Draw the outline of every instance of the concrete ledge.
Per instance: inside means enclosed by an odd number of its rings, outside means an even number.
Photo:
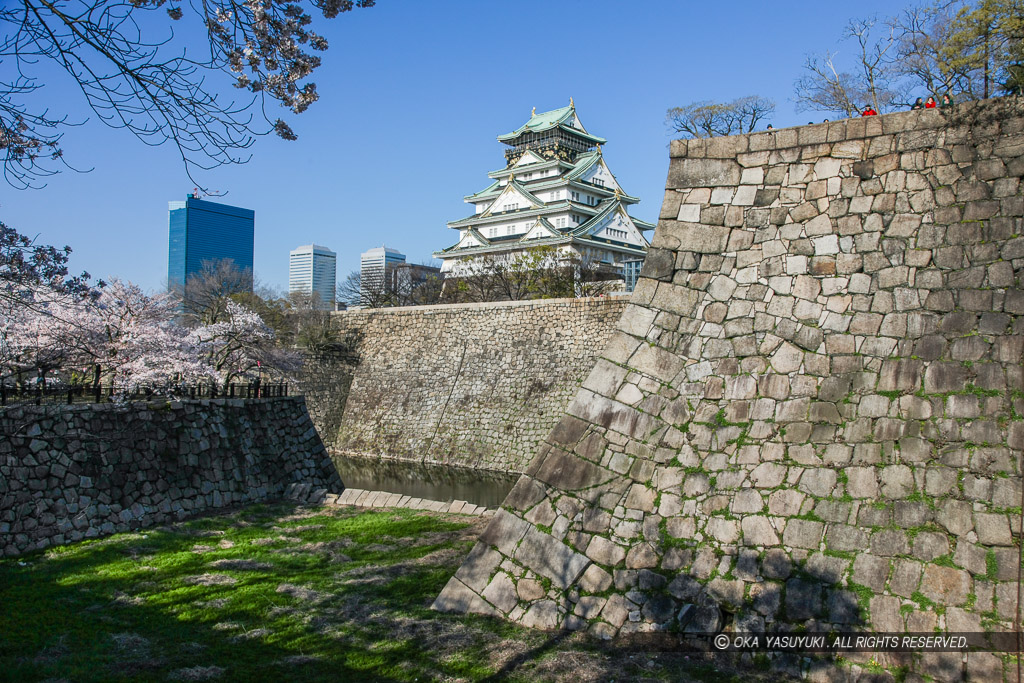
[[[383,491],[370,491],[359,489],[348,488],[339,494],[327,493],[322,489],[310,491],[307,485],[292,485],[285,493],[285,498],[303,503],[333,506],[350,506],[370,508],[400,508],[426,510],[445,513],[452,513],[482,516],[492,516],[496,510],[459,500],[451,502],[436,501]]]

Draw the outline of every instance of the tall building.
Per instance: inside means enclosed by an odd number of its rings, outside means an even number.
[[[252,280],[254,249],[254,211],[199,199],[190,193],[184,201],[172,201],[168,202],[169,222],[168,287],[173,290],[182,289],[191,278],[200,272],[205,264],[216,264],[223,261],[231,261],[240,270],[248,273],[250,292],[252,288]]]
[[[360,286],[362,303],[372,305],[372,302],[379,298],[379,294],[387,289],[387,282],[395,267],[406,262],[406,256],[396,250],[382,246],[371,249],[361,254],[360,273]]]
[[[320,245],[311,244],[296,248],[290,252],[289,265],[289,294],[305,293],[316,295],[316,307],[323,310],[333,310],[335,298],[336,276],[336,253]]]
[[[540,114],[533,112],[527,122],[514,131],[496,138],[510,148],[505,150],[506,167],[489,173],[492,183],[486,188],[463,199],[475,207],[474,215],[448,223],[448,227],[458,231],[457,243],[432,255],[443,261],[442,270],[455,276],[473,274],[473,262],[484,256],[507,257],[541,245],[553,247],[558,258],[577,259],[624,276],[625,262],[644,258],[649,244],[643,233],[656,226],[628,215],[627,207],[640,201],[623,190],[605,163],[601,146],[607,141],[586,131],[577,115],[571,98],[569,106]]]

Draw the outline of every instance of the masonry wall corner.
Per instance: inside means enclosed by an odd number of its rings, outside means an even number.
[[[1021,555],[1021,455],[1024,448],[1024,236],[1024,108],[1020,99],[1005,98],[934,110],[893,114],[733,137],[673,142],[664,206],[642,279],[602,356],[473,551],[435,602],[435,609],[494,614],[532,627],[586,630],[600,637],[650,631],[785,631],[800,625],[811,630],[940,631],[1009,630],[1020,616],[1017,581]],[[883,665],[997,681],[1003,662],[990,653],[973,653],[970,659],[946,655],[886,657]]]

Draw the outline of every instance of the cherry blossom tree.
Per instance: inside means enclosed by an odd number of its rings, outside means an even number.
[[[282,348],[275,343],[276,334],[255,312],[234,301],[228,301],[226,307],[226,319],[221,322],[199,327],[192,331],[192,335],[200,347],[206,361],[220,376],[225,386],[236,378],[260,375],[264,371],[284,377],[289,377],[301,367],[301,357],[297,352]]]
[[[42,291],[31,306],[20,306],[3,323],[6,339],[5,364],[16,370],[31,371],[42,377],[52,370],[60,369],[69,377],[91,378],[119,391],[135,389],[141,385],[174,381],[192,382],[215,377],[215,372],[201,359],[201,350],[186,330],[174,323],[175,302],[165,294],[148,295],[135,285],[115,279],[95,298],[78,298],[73,295]]]
[[[180,304],[173,296],[162,294],[149,295],[132,283],[114,279],[94,298],[54,291],[42,285],[21,294],[33,302],[0,313],[0,379],[15,373],[45,380],[49,376],[72,382],[99,383],[118,393],[132,392],[142,387],[158,387],[219,381],[226,385],[237,378],[266,374],[289,378],[301,365],[301,355],[277,345],[275,332],[255,312],[236,302],[228,301],[222,321],[189,330],[178,323]]]

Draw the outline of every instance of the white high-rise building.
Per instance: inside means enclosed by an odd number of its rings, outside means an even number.
[[[289,294],[303,293],[316,295],[316,307],[325,310],[333,310],[335,299],[336,275],[336,253],[320,245],[311,244],[296,248],[290,252],[289,273]]]
[[[396,250],[382,246],[361,253],[360,285],[363,305],[376,305],[372,303],[380,294],[388,289],[388,278],[395,267],[406,262],[406,256]]]

